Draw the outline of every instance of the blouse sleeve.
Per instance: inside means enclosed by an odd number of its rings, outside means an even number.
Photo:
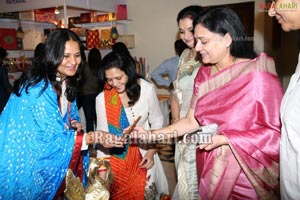
[[[166,65],[166,61],[163,62],[151,73],[151,77],[154,79],[157,84],[162,85],[168,87],[170,83],[169,81],[163,78],[163,74],[164,75],[168,73],[168,69]]]

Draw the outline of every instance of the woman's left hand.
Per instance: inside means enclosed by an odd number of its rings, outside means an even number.
[[[142,159],[143,160],[139,163],[139,167],[144,168],[148,169],[146,170],[151,169],[154,165],[154,153],[157,151],[155,150],[149,150]]]
[[[210,143],[200,144],[198,147],[201,149],[205,149],[203,150],[209,151],[213,149],[223,145],[227,145],[228,143],[228,142],[227,138],[223,135],[214,135],[213,137],[212,135],[211,141],[212,139],[212,143]]]
[[[76,128],[76,130],[80,132],[83,128],[82,124],[79,122],[75,120],[71,122],[71,126],[74,128]]]
[[[85,139],[87,145],[95,143],[94,132],[90,132],[86,134]]]

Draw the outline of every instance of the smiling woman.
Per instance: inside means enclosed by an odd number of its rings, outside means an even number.
[[[68,76],[73,76],[76,74],[78,67],[81,62],[81,52],[78,43],[74,41],[71,40],[66,42],[65,49],[64,57],[62,63],[58,66],[57,71],[58,72],[57,76],[61,77],[61,81],[65,80]]]
[[[124,136],[124,129],[133,124],[140,118],[138,125],[143,126],[146,130],[161,128],[163,123],[163,117],[156,94],[154,85],[137,75],[134,61],[128,54],[111,52],[104,57],[101,64],[101,76],[105,77],[102,92],[96,97],[97,129],[108,131],[118,136]],[[97,145],[97,157],[100,158],[104,157],[108,158],[112,167],[112,172],[114,175],[114,182],[111,186],[111,199],[159,199],[164,196],[169,194],[167,180],[160,160],[156,152],[155,146],[147,144],[128,143],[124,148],[116,149],[117,148],[107,149],[101,145]]]
[[[189,108],[192,96],[194,79],[201,65],[199,57],[195,50],[194,45],[195,45],[193,21],[204,9],[198,5],[191,5],[180,10],[177,15],[177,22],[180,38],[188,47],[181,53],[178,63],[178,68],[176,78],[173,83],[174,88],[171,94],[171,109],[172,123],[177,122],[180,118],[185,117]],[[177,172],[177,178],[178,180],[172,196],[173,199],[188,199],[193,200],[197,199],[197,186],[198,184],[197,179],[195,157],[195,150],[192,148],[188,148],[188,146],[181,142],[177,142],[175,146],[175,164]],[[189,157],[188,163],[185,158],[185,157]]]
[[[21,77],[15,82],[14,87],[7,104],[0,116],[0,148],[1,152],[0,165],[0,199],[54,199],[60,197],[64,189],[63,181],[68,168],[72,169],[81,180],[85,187],[87,183],[86,175],[89,161],[88,144],[94,143],[95,136],[99,142],[103,142],[101,138],[108,134],[98,132],[94,134],[81,132],[82,126],[80,122],[76,101],[77,85],[80,78],[80,71],[83,64],[81,56],[84,52],[83,47],[77,35],[73,32],[67,29],[57,29],[50,33],[45,43],[45,52],[40,56],[35,58],[31,67],[25,70]],[[119,144],[115,142],[115,146]]]
[[[247,36],[238,15],[230,9],[225,7],[219,7],[207,11],[194,20],[196,44],[195,48],[201,55],[203,63],[208,66],[200,69],[195,81],[194,92],[195,96],[190,107],[195,109],[194,116],[201,125],[214,122],[219,126],[217,135],[212,137],[213,144],[201,145],[197,152],[199,180],[199,195],[203,198],[214,196],[217,200],[220,194],[218,190],[223,190],[223,197],[230,198],[234,196],[238,198],[246,198],[243,192],[247,191],[247,198],[252,199],[260,198],[270,199],[275,198],[278,174],[279,133],[280,129],[279,112],[279,105],[282,95],[282,90],[280,82],[276,74],[274,61],[265,54],[256,55],[249,40],[245,40]],[[256,104],[265,105],[271,103],[262,96],[272,91],[262,84],[257,84],[258,78],[275,87],[272,99],[271,107],[256,110]],[[246,113],[239,112],[238,117],[235,113],[238,109],[237,105],[247,104],[248,114],[253,109],[257,111],[249,119]],[[256,149],[263,149],[263,155],[254,155],[250,153]],[[263,145],[250,145],[262,141],[268,141],[272,138],[267,147]],[[270,116],[272,119],[271,126],[256,126],[253,124],[269,124]],[[253,172],[261,170],[270,171],[270,175]],[[220,105],[225,98],[228,105]],[[239,171],[231,172],[226,170],[235,168]],[[246,144],[247,148],[240,144],[240,139]],[[245,123],[238,125],[241,118]],[[217,67],[219,71],[215,72],[213,66]],[[222,113],[214,113],[221,108]],[[252,141],[253,137],[257,138],[256,142]],[[255,91],[255,98],[251,93]],[[226,176],[231,177],[229,182]],[[210,184],[215,186],[208,188]],[[224,158],[226,163],[222,162]],[[261,116],[269,116],[265,118]]]
[[[279,109],[283,91],[275,69],[274,60],[263,53],[257,56],[249,41],[233,40],[237,37],[247,38],[245,30],[237,14],[227,7],[216,7],[201,13],[194,21],[194,36],[196,40],[195,50],[201,54],[204,65],[199,70],[194,80],[194,88],[190,108],[186,116],[168,127],[152,131],[152,134],[168,133],[172,129],[179,137],[188,132],[214,125],[215,129],[208,143],[199,144],[199,148],[195,148],[198,178],[198,199],[276,199],[276,189],[278,185],[279,167],[280,116]],[[145,130],[138,126],[134,129],[141,134],[145,134]]]
[[[114,87],[119,94],[120,94],[124,93],[126,88],[126,84],[128,80],[128,76],[125,73],[125,72],[117,68],[112,68],[105,71],[105,76],[107,80],[107,82],[110,86]]]
[[[86,134],[76,134],[81,128],[75,97],[80,70],[82,66],[81,57],[82,46],[80,40],[72,31],[65,29],[56,29],[50,34],[45,42],[45,53],[41,56],[34,59],[32,67],[28,68],[15,83],[12,93],[7,104],[0,117],[0,147],[1,151],[0,170],[0,198],[11,199],[53,199],[63,181],[67,170],[69,166],[73,151],[79,153],[81,147],[86,148],[85,143],[90,143],[91,137]],[[83,156],[83,162],[78,165],[83,169],[87,167],[88,161],[86,156]],[[81,177],[85,176],[84,169],[80,172],[76,174]],[[74,156],[73,159],[79,159],[80,157]],[[58,81],[57,76],[60,77]]]

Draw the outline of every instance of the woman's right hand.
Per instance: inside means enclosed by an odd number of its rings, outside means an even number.
[[[132,132],[128,133],[128,129],[130,129],[130,127],[127,127],[126,130],[125,128],[123,132],[129,135],[131,139],[132,138],[136,139],[141,138],[149,138],[144,136],[148,136],[150,133],[140,126],[136,126],[133,130]]]

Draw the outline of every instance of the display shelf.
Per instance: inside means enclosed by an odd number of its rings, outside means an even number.
[[[0,18],[0,22],[5,23],[14,24],[18,24],[20,20],[22,24],[36,25],[41,26],[45,26],[51,28],[55,28],[55,24],[48,22],[43,22],[28,20],[16,19],[4,18]]]
[[[50,1],[43,3],[38,2],[35,0],[26,0],[27,1],[23,4],[16,3],[16,5],[12,5],[11,3],[5,2],[0,3],[0,6],[3,8],[0,13],[5,12],[31,12],[37,9],[52,8],[59,8],[60,13],[56,15],[57,20],[67,27],[68,27],[68,19],[71,17],[76,17],[83,13],[89,11],[100,14],[111,13],[116,13],[116,4],[127,4],[122,0],[111,1],[103,0],[58,0]],[[45,38],[45,29],[52,29],[57,28],[55,24],[50,22],[46,22],[34,21],[34,17],[29,18],[17,19],[0,18],[0,28],[17,29],[20,21],[23,30],[26,34],[26,44],[23,38],[23,47],[27,47],[23,50],[9,50],[11,57],[19,57],[23,55],[30,58],[33,53],[36,43],[41,36],[41,43]],[[133,20],[128,19],[124,20],[120,20],[113,18],[108,18],[115,20],[100,22],[94,22],[88,23],[74,24],[74,26],[79,28],[86,29],[97,29],[100,31],[103,29],[108,29],[114,26],[117,26],[117,29],[120,35],[127,35],[127,24]],[[103,54],[107,54],[112,49],[100,49]],[[35,41],[34,45],[31,45],[31,41]],[[32,37],[36,40],[31,40]],[[40,35],[36,36],[38,32]],[[130,48],[134,48],[131,45]]]
[[[6,57],[11,58],[17,58],[23,56],[25,56],[27,58],[32,58],[34,55],[34,50],[7,50],[8,54],[8,56]]]
[[[64,9],[69,8],[77,8],[83,10],[91,10],[102,11],[111,12],[115,10],[116,3],[124,3],[124,1],[118,0],[111,1],[105,0],[55,0],[47,1],[41,0],[43,1],[34,0],[12,1],[4,0],[0,2],[1,10],[0,12],[16,12],[33,10],[54,7],[63,7]]]
[[[110,20],[112,21],[98,22],[86,23],[78,24],[74,24],[75,27],[89,28],[94,27],[110,27],[114,25],[128,24],[128,23],[133,20]]]

